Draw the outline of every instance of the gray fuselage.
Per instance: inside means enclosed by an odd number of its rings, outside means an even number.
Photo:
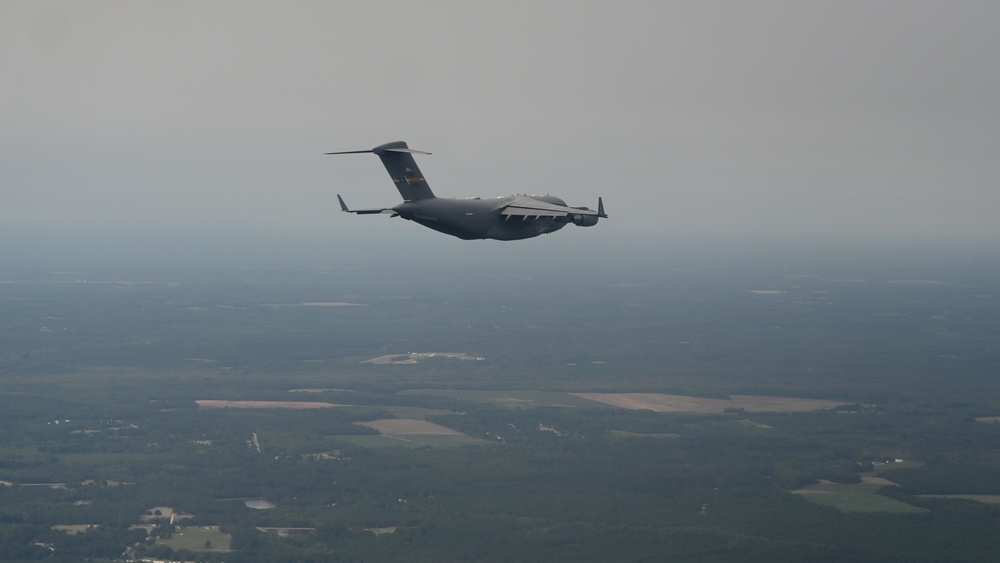
[[[326,153],[338,154],[374,153],[380,158],[404,202],[392,208],[350,209],[338,193],[338,198],[342,211],[357,214],[377,214],[390,213],[440,232],[467,240],[479,239],[520,240],[559,230],[569,223],[585,227],[596,225],[599,219],[605,217],[602,199],[598,197],[598,211],[593,211],[586,207],[568,207],[562,199],[548,195],[515,195],[490,199],[473,198],[467,199],[439,198],[435,196],[412,155],[421,151],[411,150],[404,141],[394,141],[369,150]]]
[[[481,239],[514,240],[529,238],[559,230],[569,222],[563,217],[512,217],[501,215],[501,210],[517,196],[508,196],[489,199],[472,198],[468,199],[442,198],[431,198],[404,202],[392,208],[399,216],[440,232],[455,236],[464,240]],[[566,205],[561,199],[551,196],[527,196],[540,201],[561,205]]]

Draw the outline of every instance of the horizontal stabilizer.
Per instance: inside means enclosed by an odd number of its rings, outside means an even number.
[[[387,148],[385,149],[378,149],[378,152],[390,152],[403,153],[427,155],[431,155],[433,153],[406,148]],[[347,151],[323,153],[326,155],[355,154],[377,153],[376,149],[370,149],[368,150]]]
[[[391,152],[409,153],[414,154],[430,155],[433,153],[413,149],[405,148],[392,148],[384,150]]]
[[[372,153],[372,150],[361,150],[357,151],[351,151],[333,152],[323,153],[327,155],[352,154],[357,154]]]
[[[435,197],[414,159],[413,154],[429,155],[430,153],[409,148],[404,141],[396,141],[381,145],[369,150],[334,152],[324,154],[331,155],[373,153],[379,157],[404,201],[414,201],[424,199],[431,199]]]
[[[348,207],[340,195],[337,195],[342,211],[345,212],[360,214],[372,214],[391,213],[395,213],[392,209],[388,208],[375,209],[371,209],[353,210],[348,208]]]

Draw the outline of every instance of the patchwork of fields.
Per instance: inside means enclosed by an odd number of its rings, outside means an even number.
[[[784,413],[809,412],[834,409],[846,402],[794,397],[745,395],[733,395],[728,399],[687,396],[658,393],[609,393],[553,392],[526,390],[485,391],[473,390],[440,390],[418,389],[403,392],[409,394],[442,395],[462,400],[470,400],[490,403],[498,406],[526,408],[531,407],[588,407],[607,406],[635,410],[649,410],[654,412],[718,414],[728,412]]]

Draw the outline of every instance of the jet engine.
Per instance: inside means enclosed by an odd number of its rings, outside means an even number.
[[[574,225],[585,227],[593,226],[598,223],[599,217],[595,215],[572,214],[570,217]]]

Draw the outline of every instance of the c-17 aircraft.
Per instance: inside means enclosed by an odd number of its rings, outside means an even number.
[[[606,218],[602,199],[599,197],[597,211],[584,207],[569,207],[562,199],[547,195],[515,195],[490,199],[473,198],[467,199],[439,198],[434,195],[416,164],[413,154],[431,154],[409,148],[405,142],[397,141],[384,144],[369,150],[334,152],[327,155],[373,153],[380,158],[404,201],[392,208],[369,209],[350,209],[338,193],[338,198],[342,211],[357,214],[388,214],[410,220],[434,230],[467,240],[481,239],[512,240],[526,239],[558,230],[569,223],[586,227],[595,225],[600,218]]]

